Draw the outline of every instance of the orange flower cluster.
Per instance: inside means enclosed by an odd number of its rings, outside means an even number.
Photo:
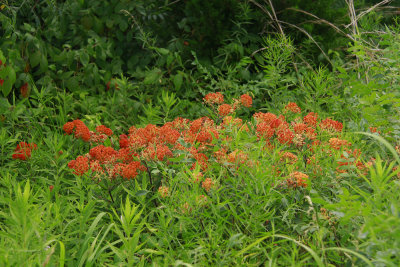
[[[75,137],[75,138],[79,139],[80,138],[85,141],[89,141],[91,137],[91,135],[89,129],[81,120],[78,119],[71,122],[67,122],[63,127],[64,132],[68,135],[74,133]]]
[[[168,196],[169,194],[169,188],[165,186],[160,186],[158,190],[159,194],[160,194],[161,198],[164,198]]]
[[[345,140],[344,140],[337,138],[331,138],[329,141],[329,143],[330,147],[336,150],[340,150],[342,147],[346,147],[351,146],[351,143]]]
[[[318,114],[311,112],[302,119],[298,118],[289,124],[286,120],[284,116],[280,115],[280,116],[270,113],[263,113],[259,112],[254,114],[254,118],[257,123],[256,128],[257,136],[267,141],[267,143],[271,143],[275,137],[279,143],[289,145],[293,143],[297,146],[302,146],[311,141],[316,139],[318,129],[337,132],[341,132],[343,125],[339,122],[330,119],[326,119],[318,123]],[[284,109],[295,113],[300,113],[301,109],[294,103],[289,103]]]
[[[219,92],[215,93],[210,93],[206,95],[203,99],[205,103],[210,104],[222,104],[224,101],[224,96]]]
[[[206,95],[203,99],[205,103],[212,106],[212,107],[216,107],[213,105],[219,105],[217,108],[218,114],[222,117],[224,117],[235,112],[235,110],[241,106],[246,107],[248,108],[252,106],[253,101],[250,95],[246,94],[241,95],[239,99],[234,99],[232,105],[228,104],[224,104],[224,99],[223,95],[219,92],[215,93],[210,93]]]
[[[82,175],[88,171],[89,169],[89,160],[87,157],[81,156],[79,156],[75,159],[77,160],[72,160],[68,163],[68,167],[74,170],[74,174],[78,175]]]
[[[213,187],[215,183],[214,182],[211,178],[206,178],[202,183],[202,188],[204,188],[206,192],[210,191],[212,187]]]
[[[101,133],[99,134],[104,134],[108,136],[111,136],[113,133],[113,131],[109,128],[103,125],[98,126],[96,128],[96,132]]]
[[[33,143],[31,144],[24,142],[20,142],[16,147],[12,157],[14,159],[26,160],[31,157],[31,154],[32,150],[36,150],[37,149],[37,145]]]
[[[234,112],[234,108],[231,105],[227,104],[223,104],[218,107],[218,111],[220,116],[226,116]]]
[[[298,158],[296,155],[290,152],[281,152],[280,155],[281,156],[280,161],[286,162],[290,164],[293,164],[297,162]]]
[[[309,176],[308,175],[298,171],[295,171],[290,174],[288,179],[286,180],[288,187],[296,188],[299,187],[307,187],[308,180]]]
[[[286,111],[290,111],[294,113],[301,113],[301,110],[296,103],[292,102],[289,102],[285,107],[285,111],[288,112]]]
[[[328,118],[322,121],[321,121],[320,125],[319,125],[321,129],[328,131],[339,132],[341,132],[343,128],[343,124],[337,121],[335,121],[331,119]]]
[[[248,108],[252,106],[252,100],[251,96],[247,95],[249,94],[245,94],[241,96],[240,99],[241,103],[243,106]]]
[[[309,174],[316,174],[322,172],[321,161],[331,161],[337,167],[353,164],[359,169],[363,167],[357,153],[357,160],[352,162],[342,158],[340,153],[345,150],[354,155],[355,150],[351,150],[351,143],[341,139],[339,134],[344,126],[340,123],[331,119],[320,119],[317,113],[310,112],[305,116],[301,114],[301,109],[294,103],[289,103],[284,110],[290,112],[286,117],[278,114],[257,112],[253,116],[255,123],[244,123],[241,119],[227,114],[232,114],[237,106],[250,107],[252,103],[250,95],[243,95],[231,105],[223,104],[224,96],[220,93],[207,94],[204,100],[207,104],[214,105],[214,111],[222,116],[218,118],[219,124],[207,117],[202,117],[191,121],[183,118],[177,118],[160,126],[149,124],[141,128],[132,126],[126,134],[119,135],[118,142],[110,142],[111,146],[105,146],[102,142],[114,134],[112,130],[103,125],[96,127],[96,132],[91,132],[81,121],[77,120],[65,124],[63,128],[66,133],[85,140],[88,133],[91,147],[88,154],[79,156],[68,164],[76,175],[82,175],[88,173],[99,179],[105,177],[109,179],[123,178],[128,179],[134,179],[142,172],[151,170],[146,168],[158,168],[161,162],[170,169],[177,168],[187,168],[190,173],[187,185],[201,187],[206,195],[218,182],[206,177],[214,170],[210,166],[217,164],[228,170],[234,175],[244,167],[243,171],[254,169],[264,171],[260,163],[259,154],[239,149],[238,145],[232,146],[239,132],[232,129],[245,129],[249,137],[257,136],[266,152],[270,153],[275,147],[279,147],[278,157],[271,153],[272,165],[265,168],[265,172],[280,177],[283,184],[290,188],[306,187],[309,183]],[[161,197],[171,196],[168,188],[176,188],[163,179],[159,192]],[[178,165],[176,159],[182,159]]]

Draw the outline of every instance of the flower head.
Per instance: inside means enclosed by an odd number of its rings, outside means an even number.
[[[75,159],[77,160],[73,160],[68,163],[68,167],[74,170],[74,174],[81,176],[89,170],[89,160],[87,157],[81,156],[79,156]]]
[[[132,179],[136,177],[138,173],[138,169],[140,168],[141,163],[137,161],[133,161],[124,167],[122,173],[122,177],[126,179]]]
[[[223,104],[218,107],[218,112],[220,116],[225,116],[234,112],[234,110],[232,106],[228,104]]]
[[[251,96],[247,95],[249,94],[244,94],[240,97],[240,101],[241,103],[244,107],[248,107],[248,108],[252,106],[252,100]]]
[[[161,198],[164,198],[168,196],[169,194],[169,188],[165,186],[160,186],[158,190],[159,195],[160,193]]]
[[[288,180],[287,178],[287,183],[288,187],[294,187],[292,188],[301,187],[307,187],[307,184],[309,176],[308,175],[298,171],[297,171],[290,173]]]
[[[113,133],[113,131],[109,128],[103,125],[98,126],[96,128],[96,132],[107,135],[107,136],[111,136]]]
[[[12,157],[14,159],[26,160],[31,157],[31,151],[37,149],[37,145],[33,143],[31,144],[24,142],[20,142],[16,147]]]
[[[210,189],[214,186],[214,183],[212,179],[210,178],[206,178],[202,183],[202,188],[204,188],[207,192],[211,190]]]
[[[290,111],[294,113],[301,113],[301,110],[296,103],[292,102],[289,102],[285,107],[285,111]]]
[[[210,93],[206,95],[203,99],[205,103],[210,104],[222,104],[224,101],[224,96],[219,92],[215,93]]]

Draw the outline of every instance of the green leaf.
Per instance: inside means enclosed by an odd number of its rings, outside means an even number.
[[[8,66],[4,68],[0,76],[0,78],[4,80],[4,82],[2,86],[0,86],[0,88],[2,91],[4,96],[6,97],[11,91],[12,87],[14,84],[16,80],[16,74],[14,70],[11,66]]]
[[[82,64],[82,65],[86,67],[89,62],[89,55],[84,51],[82,51],[79,56],[80,56],[80,60]]]
[[[170,66],[174,59],[174,56],[171,54],[169,54],[166,61],[168,67],[169,66]]]
[[[152,191],[144,190],[140,190],[136,192],[135,195],[135,196],[139,197],[140,196],[144,196],[151,192]]]
[[[182,73],[179,73],[175,75],[173,81],[174,85],[176,90],[179,91],[182,85],[183,81],[183,77]]]
[[[75,91],[78,90],[79,84],[77,79],[74,75],[73,77],[69,78],[66,82],[65,84],[67,88],[71,91]]]
[[[169,50],[164,48],[156,48],[154,49],[162,55],[168,55],[169,54]]]
[[[119,24],[119,26],[120,30],[124,32],[126,31],[128,27],[128,23],[124,20],[121,20]]]
[[[114,23],[112,19],[106,19],[106,25],[108,28],[112,28]]]
[[[48,61],[46,55],[43,55],[42,53],[40,64],[40,69],[34,74],[39,75],[46,72],[48,69]]]
[[[146,76],[143,82],[144,82],[144,84],[148,85],[157,83],[161,76],[161,70],[157,68],[146,73]]]
[[[7,99],[8,98],[5,98],[1,97],[0,100],[0,113],[3,114],[9,109],[11,105],[9,103]]]
[[[61,267],[63,267],[65,262],[65,244],[64,246],[63,242],[59,241],[60,249],[59,265]]]
[[[33,68],[37,66],[40,63],[41,59],[41,52],[39,51],[37,51],[32,54],[31,54],[29,58],[31,67]]]

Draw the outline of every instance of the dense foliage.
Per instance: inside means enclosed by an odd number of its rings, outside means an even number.
[[[399,4],[390,0],[378,1],[222,0],[215,1],[185,0],[170,1],[160,0],[68,0],[64,1],[4,0],[0,5],[0,266],[170,266],[260,265],[283,266],[398,266],[400,262],[400,196],[400,125],[398,119],[400,103],[400,35]]]

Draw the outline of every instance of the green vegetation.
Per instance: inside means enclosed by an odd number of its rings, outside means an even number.
[[[153,0],[70,0],[64,1],[4,0],[0,5],[0,266],[398,266],[400,262],[400,120],[400,33],[399,6],[393,1],[323,0],[319,1],[229,0],[210,1],[190,0],[167,1]]]

